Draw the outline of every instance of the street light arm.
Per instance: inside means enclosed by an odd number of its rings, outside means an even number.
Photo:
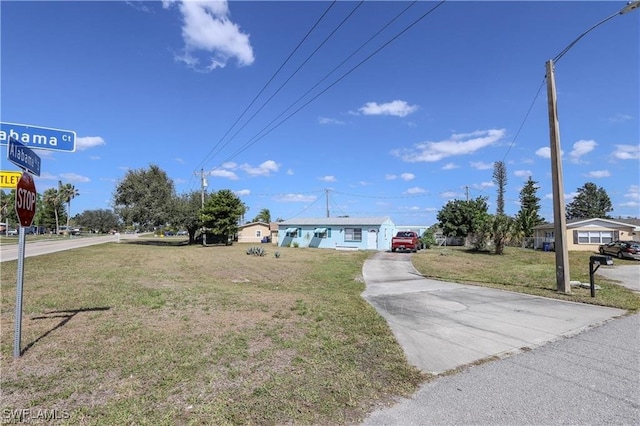
[[[584,32],[572,42],[556,56],[553,60],[554,63],[557,63],[561,57],[565,55],[576,43],[593,30],[608,21],[619,15],[625,14],[630,12],[640,7],[640,0],[636,0],[628,3],[624,8],[602,20],[591,27]]]

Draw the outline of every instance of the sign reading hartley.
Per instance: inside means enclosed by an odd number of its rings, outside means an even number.
[[[0,171],[0,188],[5,188],[12,189],[16,188],[17,183],[19,180],[22,174],[21,172],[13,171]]]
[[[40,171],[41,161],[39,156],[30,149],[14,139],[15,138],[10,138],[7,151],[7,159],[11,162],[29,171],[37,176],[40,176]]]
[[[31,226],[36,210],[36,206],[37,194],[34,179],[28,172],[22,173],[22,175],[16,187],[15,210],[21,226],[23,227],[27,227]]]
[[[5,122],[0,122],[0,145],[7,145],[12,137],[26,146],[33,148],[60,151],[74,152],[76,148],[76,133],[73,131],[37,126],[13,123]]]

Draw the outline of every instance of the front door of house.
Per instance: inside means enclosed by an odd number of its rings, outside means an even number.
[[[377,248],[377,231],[373,229],[368,232],[367,245],[367,249],[374,250],[378,249]]]

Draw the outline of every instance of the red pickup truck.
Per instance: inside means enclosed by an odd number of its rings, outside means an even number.
[[[392,237],[391,246],[392,253],[398,250],[406,250],[416,252],[420,247],[421,242],[417,233],[412,231],[398,231],[395,237]]]

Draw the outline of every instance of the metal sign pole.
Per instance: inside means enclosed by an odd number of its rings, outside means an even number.
[[[23,277],[24,267],[25,244],[26,228],[20,225],[19,230],[18,259],[16,295],[15,318],[14,349],[14,358],[20,357],[21,353],[21,336],[22,314]]]

